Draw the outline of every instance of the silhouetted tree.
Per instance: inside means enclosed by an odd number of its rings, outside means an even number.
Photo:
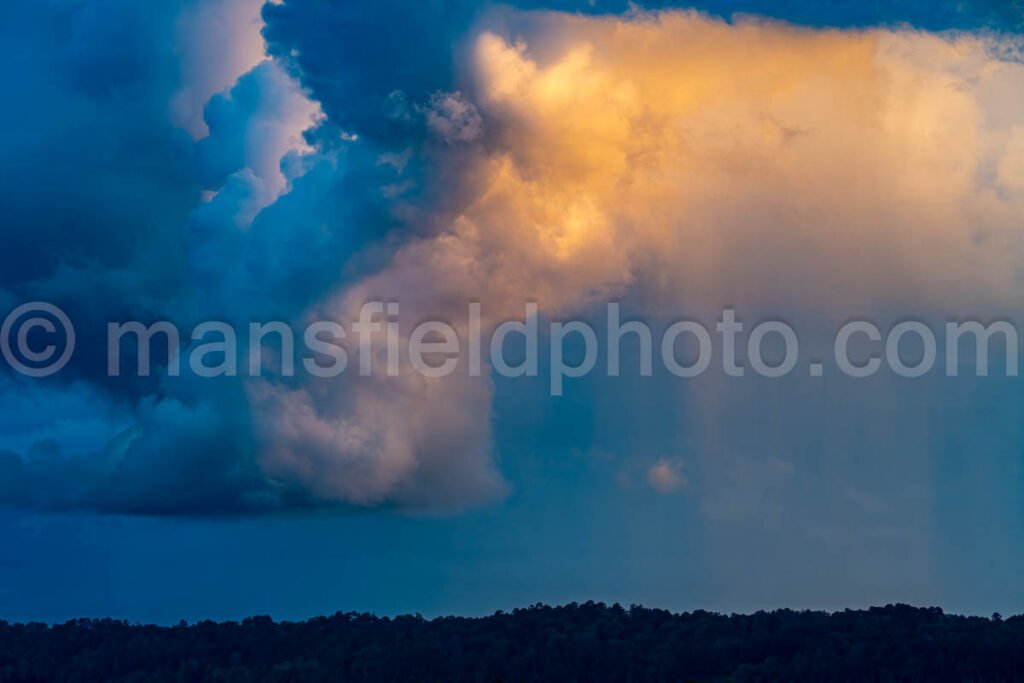
[[[701,611],[679,615],[662,610],[587,602],[559,607],[539,605],[477,619],[450,617],[427,620],[418,615],[385,618],[345,612],[300,623],[278,622],[261,615],[240,622],[181,624],[169,628],[129,624],[123,621],[81,619],[54,626],[0,622],[0,683],[59,681],[68,683],[106,681],[130,683],[211,681],[229,683],[257,681],[306,682],[420,682],[424,683],[562,681],[682,682],[687,681],[877,681],[969,681],[1004,682],[1024,680],[1024,618],[946,616],[939,608],[922,609],[899,605],[831,613],[783,610],[730,616]]]

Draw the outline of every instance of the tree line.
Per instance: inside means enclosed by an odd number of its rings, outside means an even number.
[[[0,683],[47,681],[84,682],[328,682],[516,683],[529,681],[574,682],[805,681],[909,682],[926,681],[1002,682],[1024,680],[1024,616],[1005,619],[947,615],[940,609],[897,605],[832,613],[788,610],[727,615],[701,611],[679,614],[663,610],[588,602],[557,607],[539,605],[479,618],[445,617],[428,620],[418,615],[389,618],[357,613],[342,613],[301,622],[276,622],[268,617],[251,617],[240,622],[180,624],[173,627],[137,625],[115,620],[76,620],[57,625],[0,623]]]

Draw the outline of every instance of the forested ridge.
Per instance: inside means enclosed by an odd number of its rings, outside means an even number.
[[[367,614],[342,613],[301,622],[276,622],[268,617],[251,617],[241,622],[181,624],[173,627],[138,625],[112,620],[76,620],[61,625],[0,623],[0,681],[166,682],[206,681],[456,682],[711,681],[1024,681],[1024,616],[1004,619],[948,615],[939,609],[898,605],[833,613],[783,610],[745,615],[723,615],[701,611],[679,614],[656,609],[587,603],[553,607],[541,605],[480,618],[446,617],[428,620],[418,616],[383,618]]]

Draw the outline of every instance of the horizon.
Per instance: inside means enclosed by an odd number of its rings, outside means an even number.
[[[674,617],[688,617],[705,615],[728,618],[739,617],[748,617],[764,614],[792,613],[801,615],[812,614],[831,616],[852,613],[864,614],[873,612],[904,608],[916,611],[935,613],[948,617],[980,620],[997,623],[1024,618],[1024,613],[1005,615],[998,612],[989,615],[949,612],[938,606],[927,606],[898,603],[834,609],[798,609],[783,607],[745,612],[721,612],[697,608],[679,611],[639,604],[625,605],[588,600],[583,602],[572,602],[557,604],[538,603],[478,614],[422,614],[418,612],[383,614],[360,611],[339,610],[295,619],[277,618],[268,614],[251,614],[243,617],[218,619],[198,618],[193,620],[181,619],[175,622],[157,623],[133,621],[129,619],[97,616],[81,616],[58,622],[42,621],[11,621],[0,619],[0,623],[12,626],[24,626],[42,624],[50,628],[71,625],[81,621],[112,622],[127,625],[131,627],[154,627],[162,629],[199,626],[203,624],[234,625],[257,619],[267,619],[276,624],[306,624],[320,620],[355,616],[394,621],[409,618],[432,622],[456,619],[475,621],[541,609],[564,610],[582,607],[594,607],[612,610],[621,609],[627,612],[638,610],[662,612]]]

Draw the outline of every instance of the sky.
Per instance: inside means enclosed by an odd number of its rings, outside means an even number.
[[[844,376],[729,377],[720,366],[686,381],[659,367],[644,377],[634,337],[622,341],[623,371],[569,379],[556,396],[544,353],[536,377],[506,377],[486,363],[482,375],[285,377],[269,369],[257,376],[206,378],[157,354],[151,376],[109,376],[107,324],[168,321],[185,330],[202,323],[352,321],[366,300],[400,302],[402,321],[449,320],[463,341],[467,305],[478,302],[488,334],[535,303],[543,321],[583,320],[602,328],[607,302],[660,331],[681,318],[713,325],[726,307],[747,321],[782,319],[801,331],[801,362],[830,354],[832,332],[848,320],[923,321],[939,330],[948,319],[1020,322],[1024,277],[1024,6],[1018,0],[636,3],[601,0],[354,2],[330,0],[9,0],[0,9],[5,106],[0,109],[0,316],[32,300],[51,302],[74,320],[77,344],[67,366],[51,377],[29,378],[0,361],[0,618],[21,621],[107,616],[157,624],[264,614],[289,620],[353,609],[381,613],[480,614],[532,604],[595,600],[687,610],[831,609],[903,602],[979,614],[1024,612],[1024,476],[1021,467],[1024,396],[1004,357],[987,376]]]

